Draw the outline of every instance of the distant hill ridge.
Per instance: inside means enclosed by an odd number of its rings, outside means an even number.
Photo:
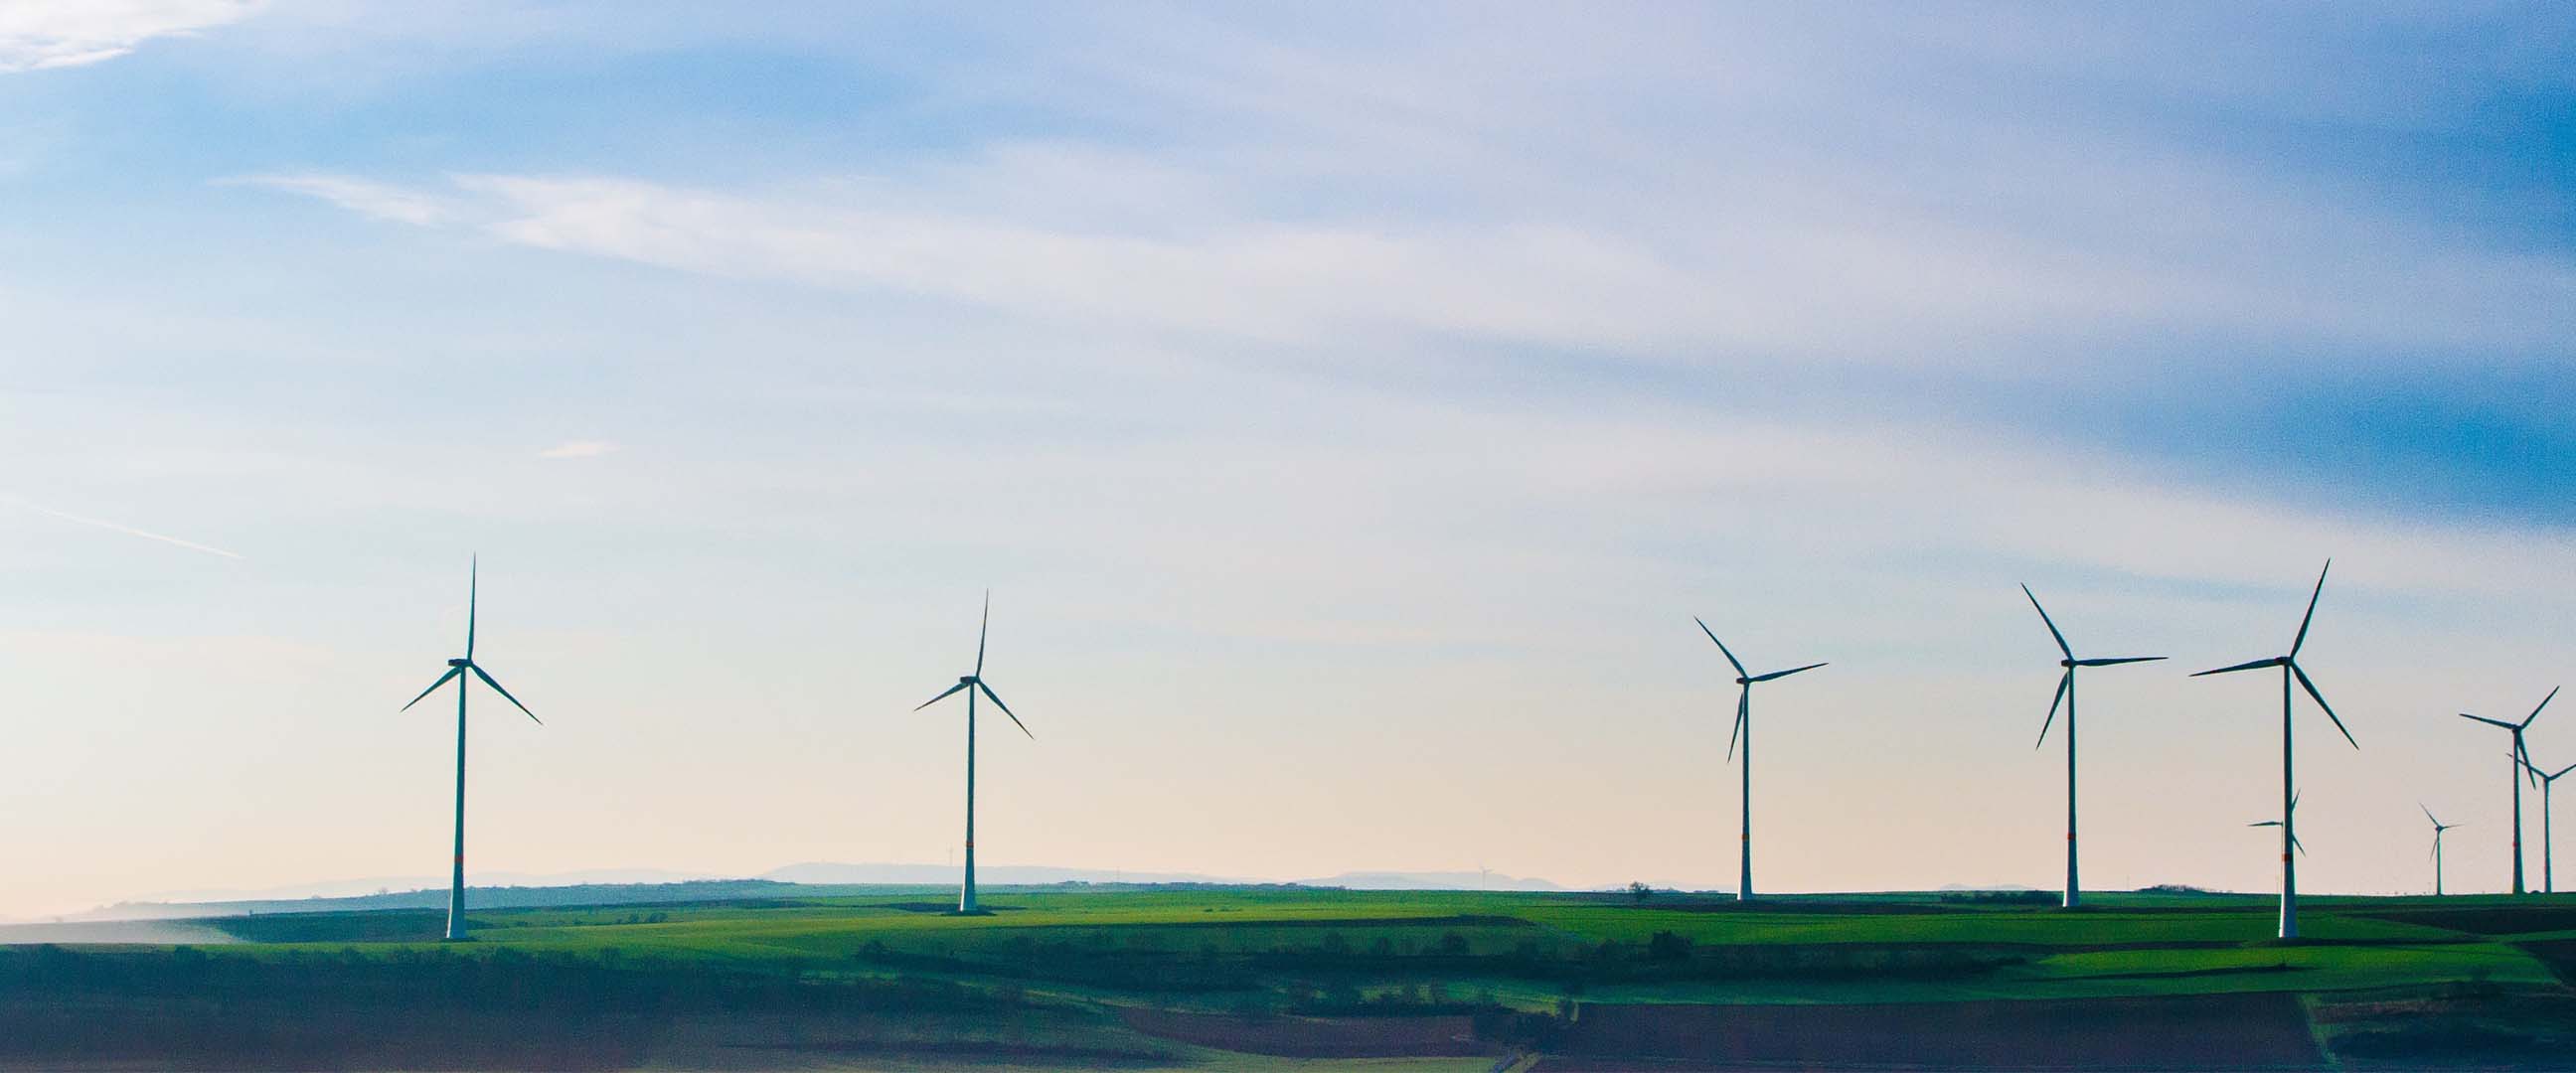
[[[754,878],[624,882],[545,883],[541,877],[520,877],[534,882],[471,886],[471,902],[476,908],[505,909],[671,903],[815,897],[954,888],[957,872],[953,867],[931,865],[814,863],[785,866]],[[1569,889],[1546,880],[1477,872],[1352,872],[1284,883],[1200,875],[1037,866],[994,866],[978,870],[985,886],[1034,887],[1076,884],[1104,886],[1292,886],[1378,890],[1468,890],[1561,891]],[[447,889],[414,879],[419,888],[359,894],[313,894],[305,896],[128,901],[58,918],[65,921],[144,921],[277,913],[445,908]],[[313,884],[316,889],[347,889],[347,883]]]

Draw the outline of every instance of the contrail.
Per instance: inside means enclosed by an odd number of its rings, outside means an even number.
[[[53,509],[11,496],[0,496],[0,501],[5,501],[33,512],[68,521],[105,529],[128,535],[165,543],[208,554],[238,560],[244,558],[233,552],[104,520],[74,514]]]

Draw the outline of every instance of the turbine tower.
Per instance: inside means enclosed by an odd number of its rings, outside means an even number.
[[[2442,843],[2444,832],[2461,825],[2451,824],[2444,824],[2430,812],[2428,807],[2419,802],[2419,806],[2432,824],[2434,835],[2431,853],[2436,872],[2436,884],[2434,893],[2437,897],[2444,895]]]
[[[2461,717],[2507,730],[2512,734],[2511,768],[2512,800],[2512,894],[2525,894],[2524,859],[2521,835],[2522,797],[2521,792],[2524,779],[2536,779],[2531,771],[2523,734],[2559,690],[2554,686],[2548,696],[2519,725],[2460,712]]]
[[[1827,665],[1818,663],[1752,676],[1701,619],[1693,619],[1720,650],[1738,675],[1734,680],[1740,687],[1738,710],[1730,737],[1728,756],[1732,760],[1739,738],[1743,745],[1740,857],[1739,901],[1749,901],[1753,896],[1750,827],[1750,754],[1749,701],[1752,684],[1774,680]]]
[[[469,672],[541,726],[542,722],[474,660],[476,607],[479,584],[479,556],[469,562],[469,615],[464,657],[447,660],[448,670],[430,686],[403,707],[404,712],[452,680],[458,683],[457,714],[457,747],[454,840],[447,940],[454,941],[466,939],[464,842],[465,830],[466,740],[468,685],[463,676]]]
[[[990,602],[988,589],[986,594],[982,621],[979,625],[978,646],[974,673],[960,677],[956,685],[916,707],[916,712],[962,691],[966,694],[966,811],[963,870],[958,914],[973,914],[981,912],[977,904],[975,881],[974,805],[976,732],[976,697],[979,692],[997,706],[1033,741],[1033,736],[984,681],[981,675],[984,661]]]
[[[2277,667],[2282,670],[2283,818],[2278,822],[2282,832],[2281,856],[2282,888],[2278,937],[2291,940],[2297,937],[2295,866],[2292,851],[2298,847],[2293,825],[2296,797],[2293,766],[2292,683],[2305,690],[2355,749],[2357,744],[2296,660],[2310,627],[2323,584],[2332,564],[2330,558],[2321,572],[2303,621],[2287,654],[2200,672],[2195,677]]]
[[[2554,839],[2551,833],[2551,790],[2556,780],[2576,770],[2576,764],[2569,765],[2554,773],[2542,771],[2525,758],[2522,762],[2530,774],[2539,780],[2543,796],[2544,832],[2544,893],[2554,893],[2554,881],[2552,863]]]
[[[2067,748],[2067,815],[2065,887],[2062,906],[2073,909],[2079,902],[2077,823],[2076,674],[2077,667],[2094,667],[2160,660],[2166,657],[2125,657],[2076,659],[2062,634],[2025,584],[2023,590],[2049,630],[2063,657],[2060,662],[2063,672],[2047,718],[2033,749],[2044,743],[2060,702],[2064,704],[2068,717],[2068,727],[2064,735]]]

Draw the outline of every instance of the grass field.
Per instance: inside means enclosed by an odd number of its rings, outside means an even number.
[[[1745,905],[1717,897],[1194,889],[988,891],[989,916],[953,917],[935,892],[474,913],[475,943],[437,944],[441,915],[418,911],[258,915],[209,922],[238,941],[201,947],[25,948],[0,952],[0,1066],[118,1065],[189,1050],[289,1069],[353,1064],[456,1068],[1053,1067],[1482,1069],[1528,1057],[1546,1068],[1605,1068],[1648,1059],[1676,1068],[1932,1063],[1931,1055],[1995,1068],[2317,1066],[2563,1066],[2576,1059],[2576,1002],[2560,974],[2576,963],[2576,898],[2305,899],[2302,942],[2275,942],[2270,898],[2178,894],[2101,895],[2079,912],[2030,901],[1914,895],[1780,897]]]

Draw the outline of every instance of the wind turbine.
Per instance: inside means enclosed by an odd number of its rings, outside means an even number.
[[[2521,762],[2529,774],[2539,779],[2543,795],[2544,831],[2544,893],[2554,893],[2554,880],[2552,864],[2554,841],[2551,831],[2551,791],[2555,781],[2572,771],[2576,771],[2576,764],[2569,765],[2554,773],[2545,772],[2530,764],[2526,756]]]
[[[2063,636],[2025,583],[2022,590],[2044,622],[2062,653],[2061,666],[2064,670],[2046,720],[2033,749],[2044,743],[2060,702],[2066,706],[2069,727],[2064,735],[2067,747],[2067,803],[2066,878],[2062,906],[2074,908],[2079,900],[2077,825],[2076,669],[2160,660],[2166,657],[2127,657],[2076,659]]]
[[[2524,864],[2521,835],[2521,791],[2524,779],[2537,779],[2528,769],[2530,765],[2523,733],[2559,691],[2554,686],[2548,696],[2519,725],[2460,712],[2461,717],[2507,730],[2512,734],[2512,819],[2512,894],[2519,895],[2525,893]]]
[[[976,697],[979,692],[997,706],[1033,741],[1033,736],[981,678],[989,621],[989,589],[986,594],[982,621],[979,625],[978,646],[974,673],[961,677],[954,686],[916,707],[916,712],[962,691],[967,695],[966,720],[966,815],[964,849],[964,863],[958,912],[962,914],[980,913],[976,900],[974,853],[974,797],[976,736],[975,727]]]
[[[2433,826],[2434,834],[2431,856],[2436,868],[2436,887],[2434,892],[2437,897],[2444,895],[2443,876],[2442,839],[2444,832],[2461,825],[2451,824],[2444,824],[2430,812],[2428,807],[2419,802],[2419,806]]]
[[[469,672],[534,721],[543,723],[473,659],[479,574],[479,556],[469,562],[469,614],[464,657],[447,660],[448,670],[412,701],[403,706],[404,712],[452,680],[458,681],[457,716],[457,751],[454,844],[448,924],[445,938],[452,941],[466,939],[464,842],[465,824],[467,689],[464,676]]]
[[[2250,822],[2247,827],[2283,827],[2287,832],[2288,826],[2284,821],[2276,820]],[[2298,842],[2294,834],[2285,834],[2291,847],[2300,855],[2304,856],[2304,846]],[[2290,808],[2293,813],[2299,796],[2295,793],[2291,797]]]
[[[1738,675],[1734,680],[1740,687],[1738,711],[1730,736],[1728,756],[1732,760],[1738,739],[1742,740],[1744,756],[1742,775],[1742,828],[1740,840],[1741,867],[1739,886],[1739,901],[1749,901],[1753,896],[1750,830],[1750,756],[1749,701],[1752,684],[1774,680],[1827,665],[1822,662],[1758,675],[1751,675],[1701,619],[1693,619],[1717,646]]]
[[[2296,798],[2293,775],[2292,682],[2307,692],[2355,749],[2358,745],[2296,661],[2310,627],[2323,584],[2331,567],[2330,558],[2321,572],[2303,621],[2288,654],[2200,672],[2195,677],[2277,667],[2282,670],[2283,791],[2282,846],[2281,851],[2282,889],[2278,937],[2286,939],[2297,938],[2295,867],[2292,850],[2299,848],[2292,825]]]

